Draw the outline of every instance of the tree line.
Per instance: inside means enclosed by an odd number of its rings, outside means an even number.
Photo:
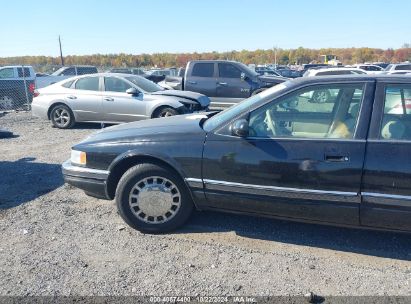
[[[338,60],[345,64],[350,64],[368,62],[390,62],[394,63],[398,62],[411,61],[411,44],[404,44],[402,48],[396,49],[360,48],[334,48],[312,49],[300,47],[296,49],[272,49],[264,50],[260,49],[252,51],[244,50],[239,51],[194,53],[165,53],[143,54],[136,55],[123,53],[115,54],[71,55],[64,57],[65,65],[91,65],[100,67],[184,67],[189,60],[215,60],[219,59],[240,61],[246,64],[259,64],[274,63],[276,59],[278,64],[292,64],[321,63],[321,55],[336,55]],[[41,71],[41,67],[52,66],[57,66],[61,64],[60,57],[40,56],[24,56],[20,57],[8,57],[0,58],[0,66],[9,65],[31,65],[36,67]]]

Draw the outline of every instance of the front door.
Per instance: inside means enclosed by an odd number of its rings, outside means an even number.
[[[146,114],[146,106],[143,100],[143,94],[136,96],[127,93],[125,92],[133,86],[121,78],[115,77],[104,77],[104,91],[102,99],[103,99],[103,108],[105,115],[105,121],[112,122],[130,122],[148,118]]]
[[[251,90],[251,86],[246,80],[241,78],[242,71],[233,64],[229,63],[218,63],[218,74],[216,90],[216,96],[224,98],[227,98],[227,102],[231,100],[233,104],[237,103],[242,100],[248,98],[250,95]]]
[[[365,139],[368,122],[366,110],[361,112],[362,119],[358,120],[360,109],[367,91],[373,91],[373,83],[350,83],[309,86],[276,99],[245,115],[248,121],[250,129],[249,136],[245,138],[235,136],[219,131],[208,135],[204,150],[203,177],[208,204],[213,207],[231,210],[335,223],[352,224],[359,224],[360,189],[365,149]],[[328,91],[329,98],[318,104],[313,97],[319,91]]]

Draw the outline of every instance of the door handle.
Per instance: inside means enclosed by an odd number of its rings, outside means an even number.
[[[77,97],[73,95],[67,96],[68,99],[73,99],[71,100],[77,99]]]
[[[326,153],[325,157],[325,161],[330,162],[347,162],[349,161],[349,157],[348,156],[336,155],[327,155]]]
[[[227,83],[225,82],[217,82],[218,85],[227,86]]]
[[[188,81],[189,84],[193,84],[194,85],[198,83],[195,81]]]
[[[106,101],[114,101],[114,98],[108,97],[107,97],[102,98]]]

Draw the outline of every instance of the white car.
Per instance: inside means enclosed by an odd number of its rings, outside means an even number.
[[[384,72],[384,69],[381,67],[376,65],[370,64],[356,64],[351,66],[353,68],[360,69],[364,71],[368,74],[380,74]]]
[[[305,72],[303,76],[305,77],[320,76],[342,75],[359,74],[368,74],[364,70],[356,68],[350,68],[343,67],[339,68],[326,68],[314,69],[310,69]]]
[[[66,129],[71,127],[77,122],[97,122],[118,123],[190,113],[207,110],[210,102],[208,97],[197,92],[166,90],[153,82],[137,75],[110,73],[95,74],[73,77],[41,89],[37,90],[32,103],[32,115],[51,120],[54,127]]]
[[[397,71],[406,71],[411,72],[411,63],[402,63],[400,64],[390,64],[386,67],[385,72],[386,70],[387,74],[392,74]]]

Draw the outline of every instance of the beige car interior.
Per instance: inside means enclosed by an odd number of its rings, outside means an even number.
[[[314,103],[309,97],[314,95],[314,91],[305,92],[289,97],[282,101],[272,103],[251,113],[250,118],[250,127],[252,136],[261,137],[288,137],[311,138],[353,138],[358,117],[363,92],[362,87],[351,86],[329,90],[333,92],[329,101],[322,103]]]

